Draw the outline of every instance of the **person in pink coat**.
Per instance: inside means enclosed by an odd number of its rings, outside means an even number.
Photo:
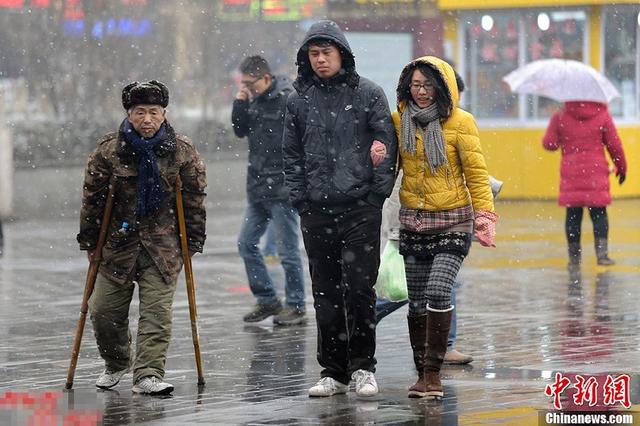
[[[613,169],[620,185],[624,182],[626,175],[626,162],[622,144],[606,104],[589,101],[571,101],[565,103],[563,108],[552,116],[543,140],[544,148],[551,151],[561,149],[562,157],[560,173],[560,184],[559,205],[567,207],[565,227],[569,254],[569,267],[579,267],[581,259],[581,247],[580,243],[583,208],[587,206],[593,225],[596,255],[598,265],[611,265],[615,263],[608,255],[608,218],[606,208],[611,202],[609,179],[610,168],[605,153],[605,147],[615,166]]]

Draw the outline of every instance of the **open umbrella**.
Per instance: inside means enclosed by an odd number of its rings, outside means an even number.
[[[594,101],[604,103],[608,103],[613,99],[620,96],[618,91],[609,80],[593,68],[583,63],[574,60],[554,59],[545,59],[532,62],[521,67],[506,75],[503,79],[515,93],[543,96],[562,102],[569,101]]]

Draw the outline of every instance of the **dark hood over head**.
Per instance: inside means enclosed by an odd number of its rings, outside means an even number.
[[[357,86],[359,81],[359,77],[355,69],[355,63],[354,56],[347,40],[344,34],[340,28],[335,22],[328,20],[322,20],[313,24],[308,31],[297,54],[298,76],[293,86],[299,91],[303,91],[305,87],[309,85],[314,74],[309,61],[308,54],[308,45],[310,41],[319,39],[328,40],[336,44],[341,53],[342,61],[342,71],[347,75],[347,84],[353,87]]]

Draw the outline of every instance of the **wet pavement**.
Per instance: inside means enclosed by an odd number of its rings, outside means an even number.
[[[182,278],[175,300],[173,338],[167,361],[166,380],[176,385],[171,398],[132,395],[130,374],[112,391],[97,391],[93,384],[102,367],[89,323],[86,327],[73,392],[62,392],[88,263],[76,246],[77,219],[69,215],[59,219],[20,220],[5,224],[5,249],[0,261],[0,424],[26,424],[36,416],[57,422],[102,419],[103,424],[252,424],[398,424],[473,425],[488,424],[538,425],[540,413],[553,408],[552,399],[543,393],[558,371],[575,382],[575,374],[598,379],[600,397],[594,409],[620,408],[620,404],[604,406],[603,397],[606,375],[628,374],[631,410],[639,411],[640,391],[640,327],[638,301],[640,294],[640,230],[637,216],[640,200],[617,200],[609,210],[611,255],[618,263],[611,267],[596,267],[590,223],[586,216],[583,226],[584,263],[580,276],[568,277],[563,229],[564,212],[552,202],[499,202],[498,249],[474,247],[461,272],[458,294],[458,349],[475,356],[472,365],[443,368],[445,397],[441,402],[407,399],[406,390],[415,378],[405,318],[406,307],[384,319],[378,326],[377,373],[381,394],[371,398],[358,398],[354,392],[329,398],[309,399],[305,392],[318,378],[320,369],[315,359],[315,329],[311,299],[307,300],[308,324],[297,327],[275,327],[267,321],[250,327],[240,319],[253,303],[234,243],[243,208],[242,195],[216,194],[214,185],[209,198],[208,240],[205,254],[194,257],[201,346],[207,386],[198,389],[186,297]],[[137,301],[132,306],[132,327],[136,326]],[[562,398],[564,408],[578,409],[568,398]],[[278,267],[272,266],[273,273],[282,278]],[[42,412],[45,397],[52,401]]]

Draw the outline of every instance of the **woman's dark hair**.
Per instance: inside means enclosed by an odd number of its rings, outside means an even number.
[[[410,91],[410,87],[412,80],[413,73],[417,69],[432,83],[435,90],[435,101],[440,118],[446,119],[451,115],[453,104],[451,99],[451,95],[439,71],[433,68],[434,66],[423,62],[419,62],[412,67],[408,69],[400,83],[399,98],[406,102],[413,101]]]

